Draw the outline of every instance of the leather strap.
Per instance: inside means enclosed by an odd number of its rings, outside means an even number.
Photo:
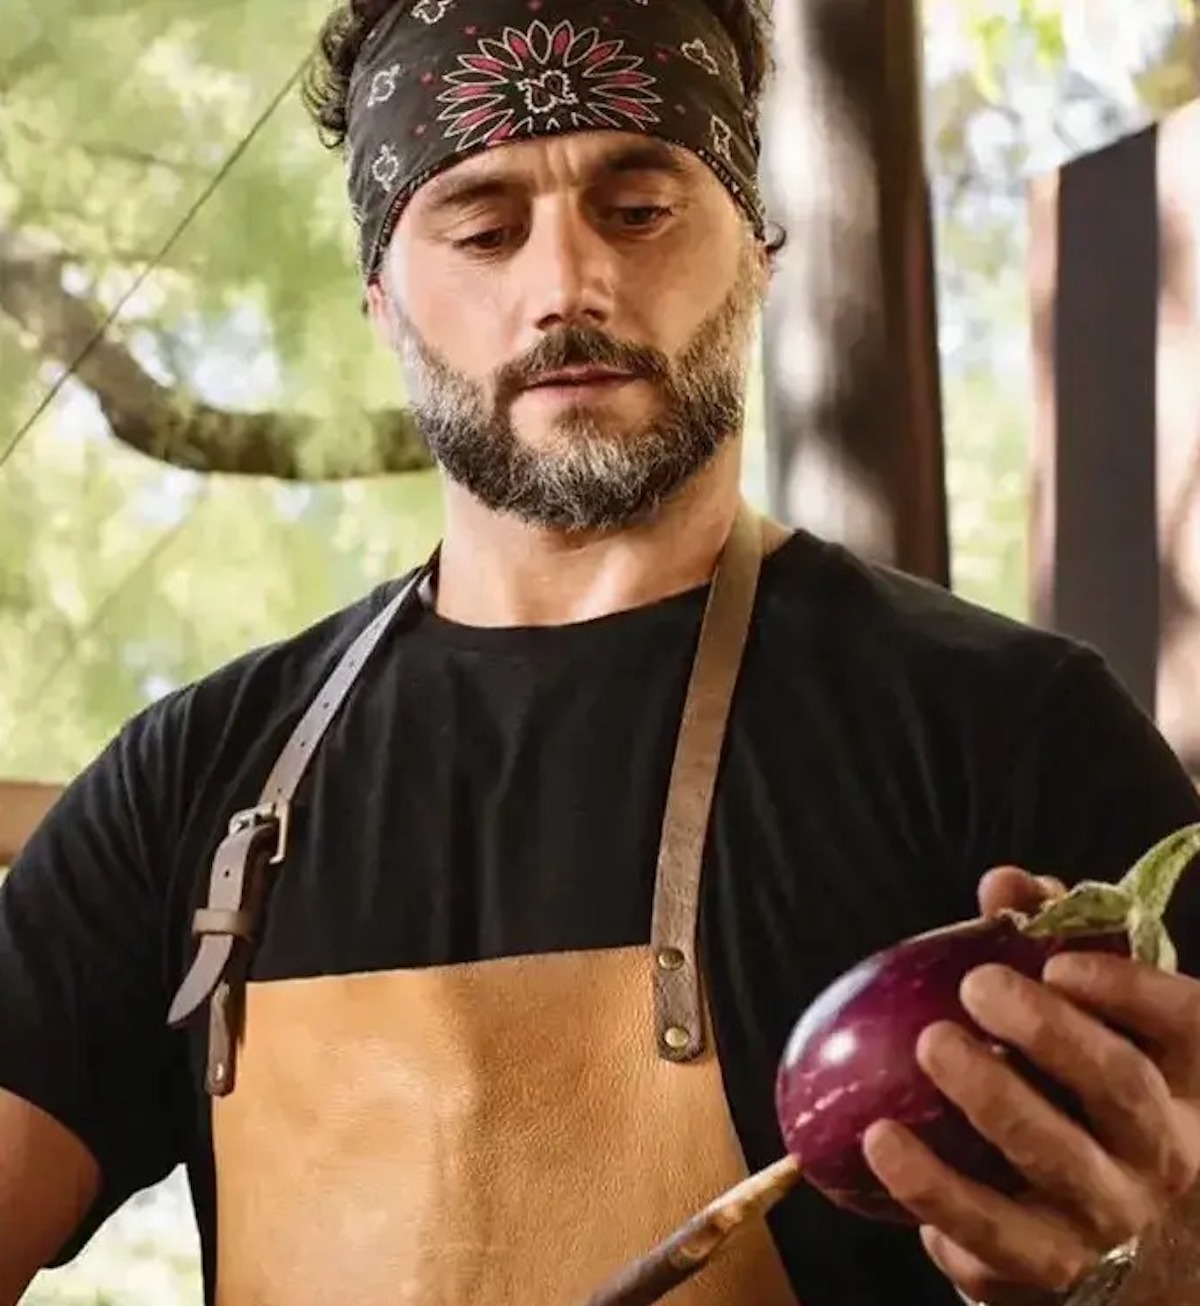
[[[256,807],[236,814],[212,861],[206,905],[193,914],[193,932],[201,939],[193,961],[172,1001],[167,1020],[174,1028],[183,1024],[210,998],[207,1088],[216,1096],[233,1090],[240,1014],[240,988],[254,943],[265,895],[268,866],[282,861],[287,849],[291,804],[317,746],[360,673],[390,627],[419,598],[420,588],[437,563],[436,553],[355,639],[297,724],[269,774]]]
[[[419,602],[421,589],[437,562],[436,553],[396,596],[380,612],[349,648],[297,725],[269,775],[263,789],[259,804],[274,804],[290,802],[324,734],[356,680],[362,668],[397,617],[413,602]]]
[[[234,909],[221,909],[204,907],[196,910],[193,917],[192,934],[197,935],[228,935],[240,938],[252,939],[254,922],[249,911]]]
[[[668,788],[659,849],[651,931],[656,1041],[661,1058],[683,1062],[698,1057],[706,1046],[698,951],[697,922],[701,870],[712,804],[733,695],[747,639],[763,554],[788,533],[742,505],[721,555],[709,593],[687,691]]]

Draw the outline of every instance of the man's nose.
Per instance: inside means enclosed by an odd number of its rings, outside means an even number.
[[[539,215],[524,249],[530,287],[529,314],[533,324],[541,333],[565,325],[604,326],[612,317],[618,272],[617,257],[609,242],[579,213],[564,206]]]

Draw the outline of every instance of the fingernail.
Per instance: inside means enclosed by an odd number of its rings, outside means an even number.
[[[970,971],[964,978],[960,986],[960,1000],[972,1015],[977,1015],[976,1009],[986,1008],[990,1003],[1003,1000],[1011,993],[1013,976],[1011,970],[1001,965],[989,964]]]
[[[1087,955],[1064,953],[1051,958],[1043,967],[1042,976],[1043,980],[1049,983],[1056,983],[1068,985],[1086,985],[1095,973],[1095,966]]]
[[[899,1129],[891,1120],[881,1120],[873,1123],[864,1133],[862,1141],[863,1149],[868,1152],[875,1158],[886,1163],[897,1158],[903,1146],[903,1141]]]
[[[964,1051],[970,1047],[971,1039],[961,1027],[949,1021],[943,1021],[926,1027],[919,1036],[916,1048],[917,1063],[926,1071],[949,1070],[961,1061]]]

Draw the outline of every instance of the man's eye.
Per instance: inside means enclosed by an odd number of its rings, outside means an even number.
[[[508,227],[497,227],[474,233],[453,242],[455,249],[485,253],[498,251],[505,245],[511,234]]]
[[[621,226],[627,229],[638,230],[652,227],[670,215],[672,210],[668,207],[659,205],[621,206],[614,211]]]

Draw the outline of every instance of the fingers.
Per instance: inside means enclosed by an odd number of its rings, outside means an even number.
[[[932,1261],[968,1298],[980,1303],[986,1302],[990,1306],[1046,1306],[1046,1293],[1043,1289],[1017,1287],[998,1278],[994,1269],[955,1242],[943,1232],[931,1226],[921,1226],[920,1236],[926,1251]]]
[[[1060,896],[1066,892],[1065,886],[1059,881],[1050,877],[1036,877],[1016,867],[1005,866],[992,869],[979,881],[978,896],[981,913],[985,916],[992,916],[1005,909],[1032,914],[1049,898]]]
[[[961,996],[966,1009],[987,1032],[1020,1049],[1056,1081],[1077,1094],[1097,1133],[1110,1150],[1154,1189],[1168,1195],[1183,1195],[1195,1175],[1194,1141],[1181,1128],[1184,1123],[1170,1087],[1156,1065],[1136,1047],[1053,990],[1001,966],[980,967],[963,981]],[[1103,1150],[1082,1129],[1074,1129],[1079,1137],[1070,1141],[1080,1165],[1090,1169]],[[1043,1098],[1021,1080],[1020,1099]],[[1121,1174],[1120,1167],[1113,1165],[1113,1181]]]
[[[1127,1238],[1130,1221],[1142,1228],[1153,1220],[1157,1210],[1152,1198],[1092,1136],[1056,1109],[1015,1070],[956,1025],[941,1022],[923,1032],[916,1051],[921,1066],[942,1092],[962,1110],[974,1127],[997,1147],[1037,1190],[1078,1215],[1082,1236],[1091,1251],[1101,1252]]]
[[[903,1205],[923,1224],[932,1226],[990,1268],[994,1280],[1059,1292],[1066,1292],[1084,1270],[1096,1261],[1096,1252],[1067,1220],[1053,1212],[1029,1209],[961,1175],[945,1165],[904,1128],[892,1122],[878,1122],[866,1132],[862,1146],[869,1165],[894,1198]]]
[[[1122,958],[1096,953],[1073,953],[1054,957],[1043,971],[1046,984],[1095,1014],[1149,1041],[1162,1056],[1158,1059],[1172,1091],[1180,1097],[1200,1101],[1200,984],[1196,980]]]

